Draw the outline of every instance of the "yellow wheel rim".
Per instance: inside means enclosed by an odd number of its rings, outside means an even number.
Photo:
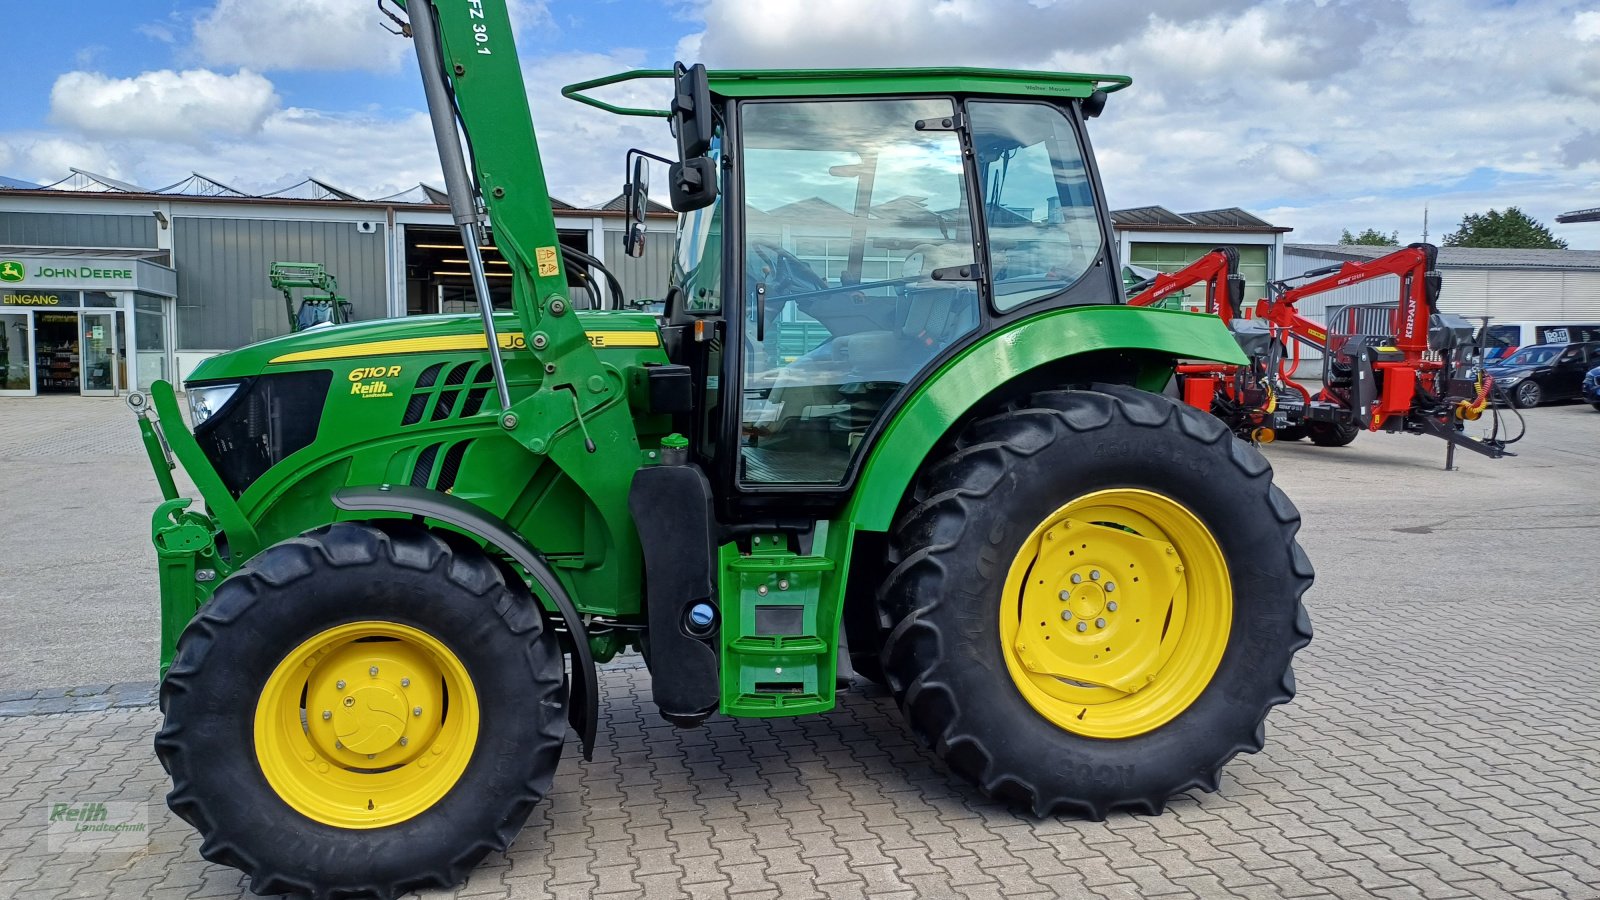
[[[289,806],[312,820],[347,829],[377,828],[405,821],[432,807],[457,783],[473,753],[480,723],[480,705],[468,673],[454,653],[435,637],[411,626],[386,621],[360,621],[325,630],[293,649],[269,675],[256,707],[254,727],[256,758],[269,784]]]
[[[1089,493],[1062,506],[1037,526],[1024,542],[1009,570],[1000,610],[1000,638],[1007,669],[1021,694],[1037,712],[1066,731],[1094,738],[1115,739],[1133,737],[1161,727],[1190,706],[1208,686],[1227,646],[1231,626],[1232,590],[1225,558],[1208,528],[1182,504],[1160,494],[1138,489],[1114,489]]]

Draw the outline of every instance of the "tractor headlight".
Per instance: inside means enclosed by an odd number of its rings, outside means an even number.
[[[187,395],[192,417],[192,426],[197,427],[223,408],[238,390],[242,383],[236,383],[187,387]]]

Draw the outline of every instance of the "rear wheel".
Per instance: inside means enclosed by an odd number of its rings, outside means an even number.
[[[1277,429],[1274,436],[1274,442],[1292,442],[1300,440],[1308,436],[1309,430],[1306,425],[1292,425],[1281,429]]]
[[[1216,790],[1220,769],[1234,754],[1261,749],[1265,715],[1294,694],[1290,657],[1310,639],[1310,623],[1298,598],[1312,581],[1310,564],[1293,539],[1300,520],[1291,502],[1271,484],[1270,468],[1259,452],[1232,437],[1221,422],[1164,398],[1120,386],[1036,395],[1028,405],[976,423],[957,441],[955,452],[925,469],[893,534],[899,560],[879,598],[890,628],[883,654],[885,672],[913,732],[983,791],[1044,815],[1067,811],[1096,819],[1119,807],[1157,813],[1172,795],[1194,788]]]
[[[392,897],[412,889],[456,885],[489,850],[505,850],[553,779],[565,732],[561,650],[527,589],[474,547],[454,545],[416,526],[340,523],[273,545],[224,582],[183,634],[160,696],[165,720],[156,740],[157,755],[175,782],[167,803],[203,835],[202,855],[246,872],[256,893]]]
[[[1343,447],[1353,442],[1360,433],[1359,427],[1353,424],[1343,423],[1313,422],[1306,425],[1306,433],[1314,445],[1325,447]]]

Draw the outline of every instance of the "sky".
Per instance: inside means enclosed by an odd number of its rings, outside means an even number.
[[[667,153],[673,144],[661,120],[614,117],[559,98],[560,85],[609,72],[698,61],[714,68],[976,65],[1127,74],[1134,80],[1090,126],[1109,202],[1115,208],[1156,204],[1180,211],[1238,206],[1293,230],[1289,241],[1332,242],[1346,229],[1397,232],[1402,243],[1421,239],[1425,208],[1435,243],[1468,213],[1517,205],[1579,249],[1600,249],[1600,224],[1556,225],[1558,212],[1600,206],[1600,8],[1591,0],[1156,0],[1145,3],[1067,0],[510,0],[523,72],[552,195],[580,205],[605,201],[621,188],[624,151],[632,145]],[[388,34],[372,0],[85,0],[51,3],[3,2],[8,36],[0,132],[0,175],[38,183],[55,182],[75,166],[152,188],[178,182],[193,170],[246,191],[271,190],[312,175],[363,196],[377,197],[440,178],[409,41]],[[666,82],[643,82],[648,88],[614,88],[606,98],[636,105],[664,106]]]

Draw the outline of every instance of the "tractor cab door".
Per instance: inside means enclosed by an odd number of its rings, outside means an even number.
[[[979,327],[980,311],[975,225],[954,99],[918,98],[747,101],[738,107],[739,183],[728,193],[740,216],[737,342],[726,351],[738,354],[737,410],[727,412],[733,432],[727,471],[741,491],[840,485],[879,413],[934,357]]]

